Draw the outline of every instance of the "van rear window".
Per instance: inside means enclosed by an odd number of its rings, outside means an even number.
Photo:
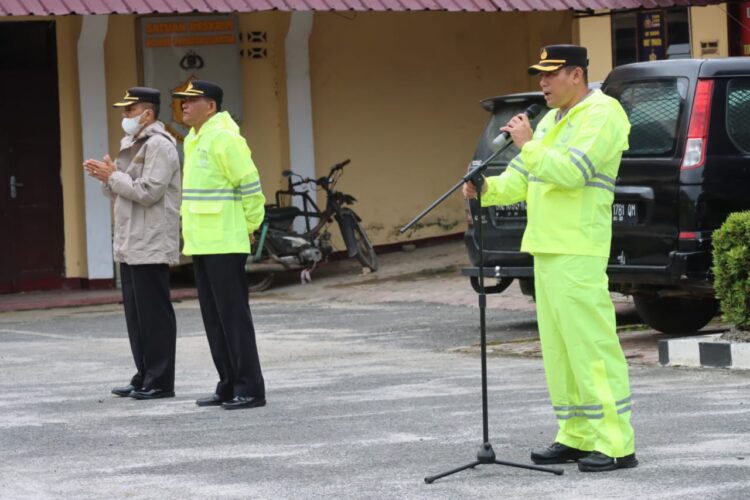
[[[623,156],[670,156],[674,154],[680,119],[684,107],[688,84],[688,80],[684,78],[665,79],[634,82],[615,82],[607,87],[606,93],[619,100],[629,118],[631,125],[629,140],[630,149]]]
[[[475,159],[483,160],[487,158],[497,151],[498,147],[492,144],[492,141],[501,133],[500,128],[505,126],[512,117],[517,114],[523,113],[531,104],[536,103],[541,105],[543,110],[532,122],[532,128],[535,128],[537,123],[541,120],[547,110],[546,105],[543,104],[543,98],[541,96],[536,100],[523,99],[513,100],[501,101],[496,104],[492,115],[484,130],[476,150]],[[491,163],[496,164],[505,164],[515,157],[519,153],[519,149],[512,143]]]
[[[739,150],[745,153],[750,153],[750,126],[748,126],[748,120],[750,120],[750,78],[730,79],[727,92],[727,113],[726,117],[728,134],[733,143]]]

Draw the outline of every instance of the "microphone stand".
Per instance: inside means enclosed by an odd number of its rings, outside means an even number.
[[[505,150],[512,142],[506,137],[506,143],[499,148],[496,152],[470,171],[456,184],[399,231],[403,234],[466,182],[472,182],[476,187],[479,218],[477,223],[479,244],[479,288],[478,301],[480,316],[481,372],[482,390],[483,442],[478,452],[476,460],[457,468],[436,475],[425,477],[424,481],[429,485],[436,480],[477,466],[481,464],[495,464],[552,473],[558,475],[562,475],[564,471],[558,468],[549,468],[498,460],[489,440],[487,384],[486,322],[486,296],[484,284],[484,263],[483,220],[481,202],[481,192],[484,181],[483,174],[491,162]]]

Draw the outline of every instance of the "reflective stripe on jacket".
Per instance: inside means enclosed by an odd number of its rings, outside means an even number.
[[[208,120],[196,135],[193,128],[185,139],[185,156],[181,213],[184,245],[183,251],[184,255],[200,255],[250,252],[249,234],[256,230],[263,221],[265,197],[262,192],[258,173],[245,139],[240,135],[238,126],[227,112],[220,112]]]
[[[526,144],[501,175],[487,179],[488,188],[482,199],[483,206],[506,205],[527,200],[527,224],[520,250],[533,254],[561,254],[609,257],[611,238],[612,218],[611,209],[622,151],[628,150],[629,120],[618,101],[596,90],[570,110],[559,122],[555,123],[557,109],[550,110],[538,124],[532,140]]]
[[[121,148],[115,160],[117,169],[103,186],[104,193],[114,200],[113,256],[115,261],[132,265],[155,264],[178,264],[179,257],[180,162],[174,139],[165,129],[163,124],[157,121],[147,127],[135,138],[127,136],[122,139]]]

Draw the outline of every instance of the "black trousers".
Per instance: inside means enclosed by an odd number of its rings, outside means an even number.
[[[158,389],[169,391],[174,390],[176,339],[176,318],[170,298],[169,281],[169,268],[167,264],[129,265],[121,262],[120,267],[124,308],[131,349],[137,370],[130,383],[137,388]]]
[[[265,397],[265,387],[258,354],[254,328],[248,300],[248,287],[245,275],[245,265],[248,254],[217,254],[213,255],[196,255],[192,257],[201,311],[211,353],[219,378],[215,393],[223,399],[230,399],[235,396],[254,397]]]

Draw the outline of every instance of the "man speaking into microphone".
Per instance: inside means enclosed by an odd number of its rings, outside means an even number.
[[[609,293],[606,271],[610,250],[612,218],[611,209],[622,151],[628,150],[629,120],[619,103],[598,90],[588,90],[587,49],[572,45],[553,45],[542,48],[540,61],[527,69],[530,75],[540,75],[540,85],[550,109],[533,132],[527,114],[518,114],[501,130],[508,133],[520,151],[501,175],[488,178],[482,184],[482,206],[507,205],[526,200],[528,209],[527,224],[520,249],[533,255],[538,325],[548,388],[559,428],[555,441],[549,447],[531,452],[531,460],[538,465],[577,461],[579,471],[594,472],[635,467],[634,435],[631,423],[631,401],[627,364],[616,333],[615,312]],[[466,183],[463,188],[465,198],[475,198],[477,189],[473,183]]]

